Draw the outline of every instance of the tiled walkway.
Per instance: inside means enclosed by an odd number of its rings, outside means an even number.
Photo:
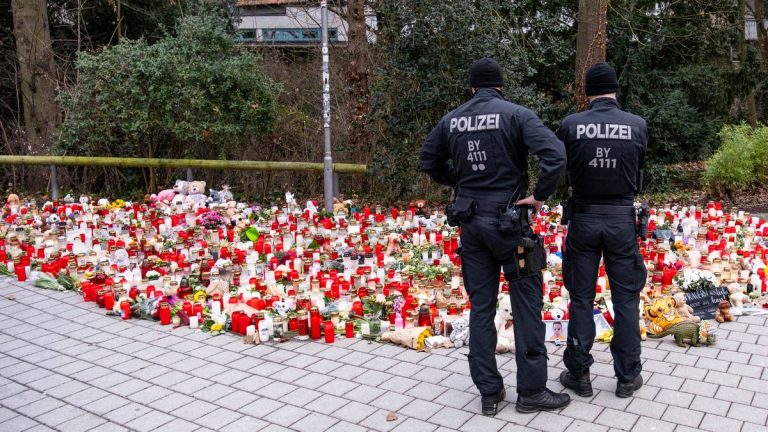
[[[186,329],[170,329],[155,322],[107,317],[92,303],[85,303],[75,294],[42,290],[4,278],[0,282],[0,432],[57,430],[66,432],[89,431],[270,431],[277,430],[322,431],[392,430],[409,432],[461,430],[482,432],[527,430],[600,432],[605,430],[755,432],[768,430],[768,331],[763,317],[745,317],[719,327],[716,346],[684,349],[676,346],[671,339],[643,342],[645,386],[632,399],[617,399],[610,356],[606,345],[595,343],[594,397],[578,398],[561,412],[521,415],[514,411],[516,367],[512,355],[497,356],[507,386],[507,403],[495,418],[481,416],[479,399],[470,378],[464,350],[440,350],[430,354],[357,340],[338,340],[333,344],[294,341],[278,345],[244,345],[239,337],[224,335],[213,337]],[[562,368],[562,348],[550,346],[550,387],[562,389],[555,381]],[[397,412],[397,421],[386,421],[389,412]]]

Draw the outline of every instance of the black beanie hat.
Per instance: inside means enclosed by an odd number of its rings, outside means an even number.
[[[616,72],[608,63],[596,63],[585,73],[585,92],[586,96],[591,96],[615,93],[618,91],[618,84]]]
[[[504,83],[502,68],[494,59],[485,57],[475,61],[471,66],[469,70],[469,79],[470,87],[475,88],[492,87],[503,87]]]

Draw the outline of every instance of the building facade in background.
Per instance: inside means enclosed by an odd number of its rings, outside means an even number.
[[[292,46],[315,45],[321,41],[321,9],[318,1],[298,0],[238,0],[236,4],[241,21],[239,25],[241,41],[245,43]],[[336,9],[332,6],[329,10],[329,43],[346,43],[348,26],[344,17],[346,8]],[[366,9],[366,20],[369,30],[368,37],[370,42],[374,42],[375,38],[373,31],[376,27],[376,17],[372,10]]]

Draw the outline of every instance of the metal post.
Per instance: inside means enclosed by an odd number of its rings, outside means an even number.
[[[334,196],[340,196],[340,176],[338,172],[334,172],[333,175],[333,184]]]
[[[186,171],[186,178],[188,182],[192,182],[194,178],[193,175],[192,169],[191,168],[187,168]]]
[[[331,132],[330,128],[331,118],[329,60],[328,37],[328,4],[327,0],[321,0],[322,50],[323,110],[324,136],[324,197],[326,211],[332,211],[333,207],[333,166],[331,150]]]
[[[50,165],[50,169],[51,199],[59,199],[59,187],[57,177],[57,169],[56,165]]]

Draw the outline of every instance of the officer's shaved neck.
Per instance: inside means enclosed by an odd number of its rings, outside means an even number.
[[[590,96],[587,98],[590,103],[595,100],[601,98],[606,98],[617,99],[617,94],[615,93],[610,93],[606,94]]]
[[[503,90],[503,88],[501,87],[485,87],[487,88],[491,88],[501,93]],[[479,89],[480,88],[472,87],[471,90],[472,94],[474,95]]]

